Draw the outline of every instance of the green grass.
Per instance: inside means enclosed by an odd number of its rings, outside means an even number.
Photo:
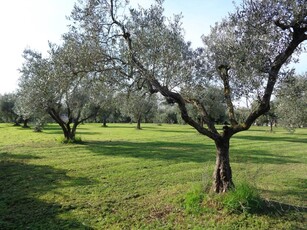
[[[293,134],[288,134],[285,130],[276,128],[274,133],[267,132],[268,127],[254,127],[249,131],[240,133],[234,136],[231,141],[230,157],[235,185],[244,180],[255,186],[269,208],[263,213],[232,213],[223,208],[213,199],[204,200],[199,206],[193,207],[193,202],[199,203],[204,195],[191,192],[200,185],[210,184],[212,171],[215,163],[215,144],[207,138],[198,134],[190,126],[143,124],[142,130],[136,130],[134,126],[129,124],[110,124],[105,129],[99,124],[87,124],[79,127],[77,134],[82,140],[83,144],[62,144],[57,141],[62,134],[58,126],[54,124],[48,125],[42,134],[8,124],[0,124],[0,229],[214,229],[304,229],[306,225],[306,212],[307,200],[306,196],[307,174],[306,160],[307,146],[307,129],[299,129]],[[187,204],[192,208],[189,212],[186,208]]]

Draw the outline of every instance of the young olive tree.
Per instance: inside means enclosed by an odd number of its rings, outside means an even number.
[[[96,47],[91,46],[73,36],[67,36],[62,46],[50,45],[49,57],[43,58],[40,53],[30,50],[24,50],[24,57],[25,61],[21,69],[22,76],[19,81],[19,99],[24,108],[35,114],[41,114],[48,113],[51,117],[62,129],[66,141],[74,141],[76,132],[77,126],[88,119],[95,116],[100,108],[101,98],[99,95],[101,91],[106,85],[101,74],[104,73],[104,66],[92,65],[93,58],[97,58],[90,51]]]
[[[162,0],[158,0],[148,9],[130,9],[130,15],[123,13],[123,1],[114,0],[106,1],[87,0],[82,5],[75,7],[72,17],[88,37],[99,38],[101,45],[108,48],[111,55],[114,59],[126,64],[122,72],[126,72],[127,79],[145,87],[152,93],[158,92],[164,96],[168,102],[177,104],[183,120],[202,134],[213,140],[216,146],[216,162],[212,190],[218,193],[225,192],[234,187],[229,159],[230,138],[237,133],[249,129],[256,119],[270,109],[270,100],[275,85],[282,73],[283,68],[291,61],[291,54],[300,51],[301,45],[307,38],[307,5],[305,1],[267,0],[243,1],[237,12],[231,14],[221,23],[216,25],[209,36],[203,38],[204,42],[204,49],[193,50],[184,39],[179,16],[175,16],[173,20],[166,18],[163,14]],[[190,94],[197,87],[206,90],[207,86],[213,84],[220,85],[223,89],[223,95],[227,109],[229,124],[220,131],[216,128],[215,123],[200,95],[194,93]],[[257,95],[258,105],[240,124],[237,120],[233,100],[252,93]],[[204,126],[191,116],[188,104],[197,109],[204,122]]]
[[[125,106],[123,106],[123,114],[125,114],[131,117],[137,124],[137,125],[136,129],[141,130],[141,122],[152,113],[157,109],[157,100],[155,96],[155,94],[149,94],[148,92],[140,91],[131,91],[126,97]]]

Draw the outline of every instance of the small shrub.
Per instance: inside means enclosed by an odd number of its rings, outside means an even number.
[[[230,191],[223,196],[222,201],[224,206],[228,211],[233,212],[247,212],[251,213],[260,211],[263,207],[264,203],[255,187],[246,182],[241,182],[243,183],[238,184],[236,188],[234,190]]]
[[[78,136],[76,136],[74,140],[68,140],[64,137],[58,138],[57,141],[63,144],[79,144],[83,143],[82,138]]]
[[[200,214],[200,211],[201,213],[203,209],[202,206],[202,202],[204,198],[205,195],[203,190],[202,187],[203,186],[194,186],[186,195],[184,201],[184,207],[187,212],[191,214]]]

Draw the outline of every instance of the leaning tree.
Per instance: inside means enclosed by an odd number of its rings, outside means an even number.
[[[285,72],[286,65],[290,63],[292,54],[301,51],[301,45],[307,38],[307,2],[300,0],[291,1],[283,0],[244,0],[236,12],[231,14],[220,23],[213,27],[210,35],[203,37],[204,49],[193,50],[189,43],[185,42],[181,25],[180,16],[174,16],[173,20],[165,17],[163,11],[162,0],[157,0],[156,4],[147,9],[130,9],[130,15],[125,10],[125,1],[114,0],[106,1],[87,0],[75,7],[71,17],[89,39],[99,40],[101,46],[108,50],[114,60],[119,60],[124,65],[123,74],[129,81],[133,81],[145,87],[152,93],[158,92],[164,96],[168,102],[177,104],[180,110],[182,119],[202,134],[213,140],[216,146],[216,162],[212,190],[218,193],[225,192],[234,186],[229,159],[230,138],[235,134],[249,129],[256,119],[270,109],[270,100],[275,85]],[[208,85],[221,86],[227,109],[229,124],[224,126],[223,130],[218,130],[207,108],[199,94],[189,94],[197,87],[205,90]],[[234,100],[246,95],[255,96],[258,102],[257,106],[242,122],[238,122],[235,111]],[[204,122],[204,126],[200,124],[190,115],[189,104],[197,109]]]

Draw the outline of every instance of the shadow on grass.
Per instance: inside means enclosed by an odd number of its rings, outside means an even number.
[[[49,125],[45,126],[43,130],[45,134],[55,134],[62,135],[63,137],[63,132],[60,126],[55,124],[51,124],[53,125]],[[77,137],[79,135],[93,135],[102,134],[99,132],[95,132],[89,130],[89,128],[85,127],[81,125],[77,127],[76,133]],[[84,131],[87,130],[88,130],[90,131]]]
[[[264,207],[263,205],[264,210],[257,214],[269,216],[276,219],[280,220],[281,219],[287,219],[287,220],[292,222],[291,225],[292,226],[288,229],[298,229],[296,230],[303,229],[301,230],[306,229],[306,223],[307,211],[307,207],[288,204],[276,201],[268,200],[264,200]]]
[[[305,226],[307,214],[307,207],[296,206],[274,201],[265,201],[266,205],[266,209],[264,213],[266,215],[280,219],[281,217],[285,217],[289,220],[291,220],[295,222],[295,226],[291,226],[294,227],[291,229],[306,229]]]
[[[196,130],[192,129],[176,130],[159,129],[158,129],[153,129],[153,131],[164,133],[195,133],[200,135],[202,134],[199,134]],[[146,129],[148,129],[147,127]]]
[[[65,182],[66,186],[79,186],[81,180],[84,185],[90,183],[85,178],[71,178],[66,175],[66,171],[57,169],[47,166],[40,166],[27,164],[26,161],[34,158],[30,155],[22,155],[20,156],[7,153],[0,153],[0,167],[1,171],[0,178],[0,229],[92,229],[74,219],[63,219],[59,218],[60,214],[67,212],[67,209],[60,204],[53,202],[46,202],[38,198],[51,190],[61,187],[61,183]]]
[[[286,183],[286,189],[278,190],[279,191],[273,190],[275,191],[269,190],[262,190],[262,192],[269,193],[271,197],[275,197],[280,198],[287,201],[287,197],[289,197],[293,198],[298,201],[300,201],[300,204],[302,207],[305,206],[303,210],[307,211],[307,193],[306,195],[307,187],[307,179],[303,178],[293,178],[292,180],[288,180]]]
[[[278,141],[285,142],[290,142],[303,143],[307,144],[307,140],[305,139],[303,139],[292,137],[290,135],[286,137],[284,136],[267,136],[269,135],[260,136],[246,135],[242,136],[236,135],[231,138],[236,139],[238,139],[254,141],[265,141],[274,142]]]
[[[114,141],[92,141],[90,142],[85,142],[85,144],[89,150],[95,154],[101,155],[112,156],[126,157],[137,158],[141,158],[151,160],[166,160],[176,162],[197,162],[201,163],[207,161],[215,161],[215,147],[211,145],[199,144],[180,143],[174,142],[136,142]]]
[[[124,157],[141,158],[151,160],[165,160],[172,161],[176,163],[181,162],[197,162],[201,163],[207,161],[215,161],[215,149],[214,145],[198,144],[175,142],[139,142],[113,141],[90,141],[83,144],[92,152],[99,155],[114,156]],[[298,163],[295,157],[285,156],[279,156],[272,154],[268,151],[250,150],[247,153],[240,150],[234,150],[230,149],[230,154],[231,162],[240,163],[252,163],[275,164]]]
[[[271,154],[269,151],[261,150],[254,150],[252,149],[243,151],[241,150],[230,149],[230,160],[231,162],[242,163],[246,163],[267,164],[276,164],[297,163],[302,163],[294,156],[280,156],[275,154]]]

